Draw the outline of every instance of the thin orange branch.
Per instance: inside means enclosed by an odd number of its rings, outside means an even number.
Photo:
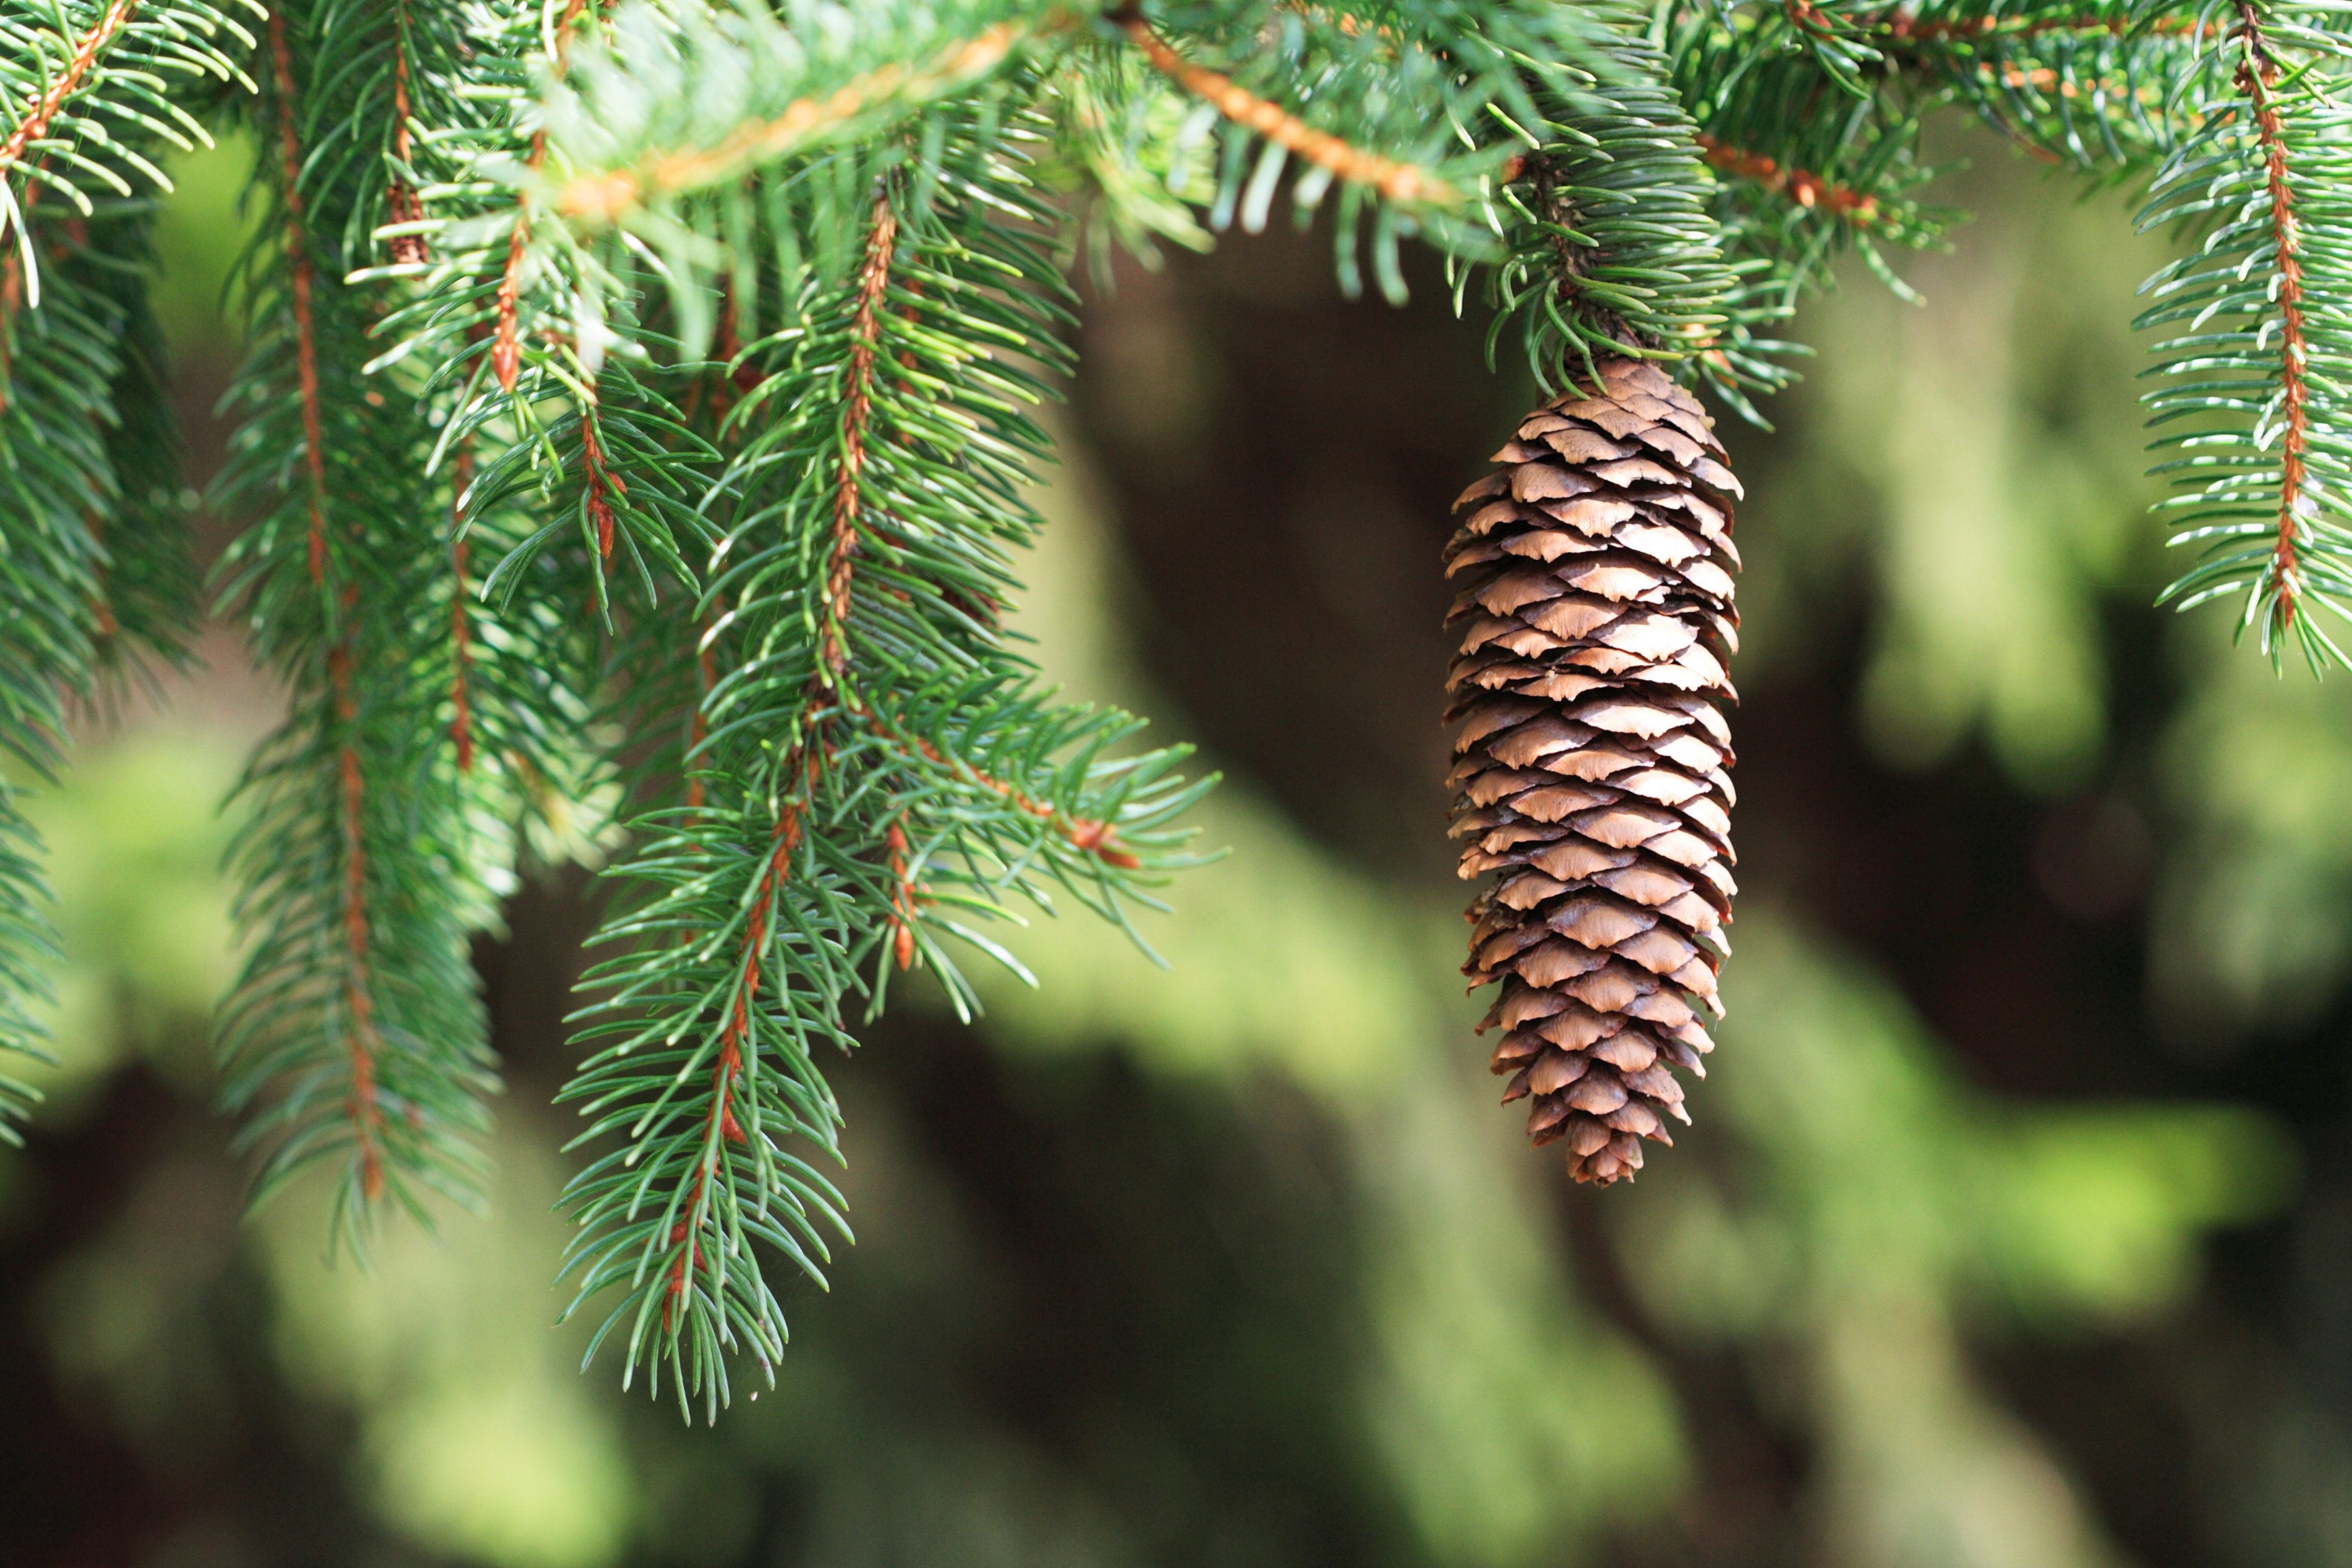
[[[1862,226],[1875,223],[1880,216],[1874,197],[1834,183],[1805,170],[1781,167],[1774,159],[1731,147],[1707,133],[1698,132],[1695,138],[1710,166],[1757,183],[1776,195],[1784,195],[1802,208],[1824,211]]]
[[[1460,196],[1450,184],[1419,167],[1355,147],[1339,138],[1308,125],[1277,105],[1253,93],[1218,72],[1187,62],[1139,16],[1129,15],[1115,20],[1160,71],[1217,110],[1224,118],[1258,133],[1300,158],[1351,183],[1371,186],[1390,200],[1402,203],[1454,204]]]
[[[1066,818],[1049,804],[1036,800],[1016,787],[964,763],[952,763],[929,742],[916,737],[912,743],[924,756],[935,763],[959,771],[1022,812],[1051,826],[1072,846],[1121,869],[1139,868],[1141,860],[1118,839],[1115,824],[1103,820]],[[864,715],[889,740],[900,741],[904,739],[884,729],[869,712]]]
[[[513,392],[520,368],[519,305],[521,264],[526,253],[530,224],[529,205],[519,197],[514,228],[510,235],[509,250],[495,295],[497,324],[490,356],[492,368],[502,392]],[[587,0],[569,0],[556,31],[556,48],[551,69],[559,81],[566,69],[568,47],[575,23],[586,7]],[[547,134],[543,127],[534,132],[525,166],[535,173],[543,163],[547,150]]]
[[[880,305],[888,289],[898,232],[898,219],[887,192],[877,199],[859,276],[852,318],[842,417],[842,452],[834,487],[832,532],[824,593],[824,622],[820,639],[821,679],[829,686],[848,664],[846,626],[851,612],[854,563],[864,511],[863,479],[879,330]]]
[[[2237,0],[2240,23],[2235,34],[2244,50],[2236,82],[2248,95],[2264,164],[2269,196],[2281,317],[2281,402],[2285,422],[2281,445],[2282,471],[2276,538],[2271,572],[2278,585],[2278,600],[2273,625],[2281,634],[2293,625],[2297,614],[2301,589],[2299,567],[2299,521],[2306,481],[2308,369],[2300,227],[2294,212],[2294,195],[2284,132],[2274,90],[2279,70],[2262,34],[2258,11],[2250,0]]]
[[[2106,33],[2120,37],[2136,30],[2135,19],[2122,16],[2080,16],[2020,19],[1993,16],[1928,21],[1898,10],[1855,18],[1858,26],[1901,42],[1979,41],[1988,38],[2030,38],[2062,33]],[[2200,24],[2190,18],[2162,18],[2139,30],[2164,36],[2196,36],[2221,31],[2218,24]]]
[[[286,245],[289,267],[309,492],[309,569],[314,584],[324,584],[326,570],[324,523],[325,486],[312,297],[314,277],[305,233],[306,204],[299,186],[301,151],[296,119],[296,95],[282,13],[272,10],[268,31],[274,81],[278,92],[281,172],[287,213]]]
[[[408,5],[402,0],[395,16],[394,96],[394,154],[404,168],[411,164],[412,143],[410,132]],[[394,174],[387,196],[387,211],[394,223],[405,224],[424,218],[424,207],[419,195],[403,174]],[[407,233],[393,237],[388,248],[394,263],[421,264],[429,258],[424,236]]]
[[[896,964],[902,972],[912,967],[916,945],[913,927],[915,910],[919,895],[909,874],[907,858],[910,847],[899,822],[894,819],[886,833],[888,868],[894,883],[888,923]]]
[[[594,524],[600,558],[610,559],[612,552],[615,517],[611,502],[613,495],[626,496],[626,482],[609,469],[596,433],[596,411],[593,398],[582,410],[581,427],[583,444],[583,465],[586,479],[585,503],[590,516]]]
[[[1008,58],[1019,43],[1076,25],[1075,15],[1057,9],[1032,21],[997,23],[972,38],[954,44],[923,65],[892,62],[849,82],[826,96],[795,100],[774,119],[741,126],[709,149],[675,151],[654,155],[634,169],[578,176],[558,193],[553,205],[567,216],[602,223],[615,222],[648,201],[716,183],[759,163],[782,156],[816,133],[848,121],[894,96],[929,97],[983,74]]]
[[[102,50],[119,35],[135,8],[137,0],[114,0],[89,32],[84,36],[67,64],[0,147],[0,166],[11,166],[18,162],[28,145],[45,134],[60,109],[91,70]]]
[[[733,1110],[733,1090],[743,1071],[742,1044],[751,1030],[751,1010],[759,987],[774,900],[790,872],[790,858],[801,837],[800,808],[789,803],[778,821],[740,949],[740,971],[710,1082],[711,1106],[705,1121],[704,1148],[680,1217],[672,1224],[669,1245],[683,1247],[670,1271],[663,1313],[665,1329],[671,1329],[699,1257],[699,1234],[705,1199],[725,1142],[744,1143],[749,1139]]]
[[[380,1195],[384,1182],[381,1143],[382,1110],[375,1061],[376,1043],[368,981],[370,937],[365,901],[366,857],[362,827],[365,782],[351,735],[356,721],[348,624],[356,604],[356,584],[346,584],[339,601],[345,632],[328,656],[334,715],[341,735],[338,756],[345,868],[341,922],[347,949],[343,996],[351,1030],[347,1047],[352,1085],[347,1109],[361,1163],[362,1194],[371,1202]],[[286,245],[289,267],[308,485],[308,567],[312,582],[327,595],[326,495],[312,296],[313,279],[305,229],[305,205],[299,183],[302,152],[296,124],[298,102],[281,7],[269,15],[268,39],[276,93],[287,217]],[[329,596],[330,625],[338,604]]]

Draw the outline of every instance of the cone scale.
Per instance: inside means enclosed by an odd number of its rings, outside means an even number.
[[[1447,680],[1454,740],[1453,836],[1465,841],[1459,874],[1495,879],[1469,907],[1471,987],[1502,986],[1479,1032],[1503,1029],[1491,1068],[1509,1078],[1504,1102],[1527,1099],[1532,1143],[1564,1142],[1572,1177],[1606,1185],[1641,1169],[1643,1140],[1671,1144],[1666,1121],[1689,1121],[1676,1068],[1702,1078],[1732,896],[1730,732],[1717,704],[1737,700],[1725,668],[1737,645],[1731,506],[1741,491],[1701,405],[1652,365],[1622,359],[1601,361],[1600,388],[1576,388],[1534,410],[1493,460],[1499,466],[1458,499],[1445,571],[1461,590],[1448,621],[1463,639]]]

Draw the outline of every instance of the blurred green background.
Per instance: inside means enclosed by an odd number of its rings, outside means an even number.
[[[240,1168],[209,1105],[204,1013],[230,973],[216,802],[274,703],[226,630],[206,635],[205,671],[83,739],[69,782],[40,801],[70,957],[49,1100],[25,1152],[0,1152],[0,1561],[41,1568],[702,1564],[870,1568],[1782,1568],[2352,1566],[2352,1168],[2344,1156],[2352,970],[2352,682],[2274,678],[2216,611],[2183,620],[2147,607],[2166,572],[2141,471],[2131,292],[2161,257],[2112,195],[2085,202],[1991,145],[1958,139],[1951,198],[1980,214],[1954,253],[1909,262],[1924,309],[1857,278],[1797,322],[1821,358],[1767,433],[1727,432],[1745,475],[1739,913],[1721,1048],[1688,1131],[1630,1188],[1573,1192],[1495,1101],[1455,971],[1462,898],[1442,833],[1444,512],[1532,394],[1482,366],[1477,325],[1452,321],[1432,268],[1409,310],[1339,300],[1319,237],[1268,233],[1093,291],[1025,625],[1074,691],[1136,704],[1229,774],[1202,820],[1230,858],[1185,878],[1151,935],[1170,970],[1074,921],[1026,934],[1041,992],[1001,986],[974,1030],[917,1001],[839,1069],[857,1233],[827,1295],[798,1288],[782,1384],[706,1433],[576,1367],[580,1336],[553,1329],[563,1001],[594,894],[581,873],[525,888],[478,958],[509,1070],[491,1214],[394,1238],[369,1276],[326,1265],[314,1200],[240,1220]],[[233,147],[188,163],[163,222],[163,296],[197,467],[219,447],[211,410],[236,347],[217,307],[247,154]]]

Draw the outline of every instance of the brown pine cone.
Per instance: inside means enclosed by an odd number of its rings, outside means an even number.
[[[1446,548],[1447,574],[1465,584],[1448,623],[1463,625],[1462,648],[1450,671],[1448,721],[1458,720],[1453,836],[1467,838],[1460,875],[1501,874],[1470,908],[1472,988],[1500,979],[1503,993],[1479,1030],[1502,1026],[1492,1070],[1511,1076],[1505,1100],[1532,1096],[1528,1130],[1535,1145],[1565,1139],[1571,1176],[1607,1184],[1641,1168],[1643,1138],[1670,1143],[1664,1119],[1688,1121],[1673,1066],[1701,1075],[1711,1044],[1697,1010],[1721,1015],[1716,985],[1733,891],[1729,730],[1712,699],[1736,700],[1724,663],[1737,647],[1730,501],[1741,492],[1700,404],[1646,363],[1603,361],[1601,395],[1574,391],[1537,409],[1455,505],[1459,529]]]

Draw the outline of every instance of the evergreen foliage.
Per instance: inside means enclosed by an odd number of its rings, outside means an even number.
[[[2265,648],[2343,659],[2314,616],[2352,595],[2341,394],[2344,21],[2320,1],[1551,4],[1430,0],[1072,5],[1032,0],[0,0],[0,465],[4,465],[0,742],[31,776],[54,767],[67,706],[178,648],[197,611],[140,258],[162,158],[230,120],[255,138],[260,233],[242,270],[252,353],[228,403],[238,426],[215,503],[245,526],[215,586],[289,695],[289,717],[251,763],[236,863],[250,957],[220,1022],[228,1087],[268,1189],[312,1165],[336,1177],[338,1240],[361,1247],[387,1207],[472,1196],[495,1075],[467,952],[521,868],[615,842],[614,897],[578,1016],[581,1151],[568,1279],[629,1371],[709,1415],[729,1398],[730,1354],[771,1364],[785,1341],[770,1268],[820,1272],[846,1220],[828,1177],[840,1119],[821,1064],[916,966],[968,1013],[970,957],[1020,966],[990,924],[1072,902],[1116,922],[1185,861],[1181,749],[1137,751],[1134,720],[1055,702],[1004,626],[1047,441],[1032,413],[1066,373],[1070,262],[1324,213],[1343,285],[1402,297],[1408,241],[1441,250],[1456,291],[1548,387],[1591,380],[1600,354],[1647,358],[1742,407],[1790,375],[1776,325],[1849,247],[1893,282],[1885,248],[1938,244],[1954,217],[1922,202],[1921,122],[1957,106],[2053,164],[2147,188],[2147,223],[2180,227],[2191,254],[2152,282],[2145,324],[2166,335],[2149,402],[2194,565],[2173,592],[2184,604],[2236,594]],[[37,844],[0,793],[0,1047],[37,1053],[45,953]]]

